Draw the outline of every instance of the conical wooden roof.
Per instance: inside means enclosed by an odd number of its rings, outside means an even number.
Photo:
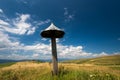
[[[57,27],[52,23],[51,24],[47,29],[46,27],[45,31],[48,30],[62,30]]]
[[[41,36],[47,38],[62,38],[64,35],[65,34],[64,31],[55,26],[52,22],[51,25],[43,31],[41,32]]]

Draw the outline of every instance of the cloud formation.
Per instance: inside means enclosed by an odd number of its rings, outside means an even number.
[[[10,19],[3,14],[4,13],[2,9],[0,9],[0,15],[4,15],[2,16],[0,16],[0,59],[51,59],[51,46],[50,42],[49,44],[42,43],[42,42],[30,44],[28,45],[25,43],[21,43],[21,41],[15,37],[13,35],[21,36],[22,35],[30,35],[34,34],[34,33],[38,26],[51,22],[49,21],[51,20],[47,19],[44,21],[33,21],[33,19],[31,19],[31,15],[29,14],[17,14],[17,17],[15,18]],[[104,52],[100,53],[90,53],[83,50],[83,46],[64,45],[59,43],[59,39],[57,39],[57,46],[58,54],[58,58],[65,58],[74,59],[86,57],[93,57],[105,55],[109,55],[108,54]],[[70,16],[67,10],[68,9],[64,9],[66,10],[64,14],[65,15],[68,17]],[[42,40],[45,41],[47,40],[43,38]],[[69,19],[71,19],[70,17]],[[11,33],[12,35],[10,35]]]
[[[8,35],[1,32],[0,33],[0,37],[3,37],[1,38],[0,39],[0,59],[3,59],[1,58],[6,59],[51,59],[51,44],[38,43],[29,45],[25,45],[24,43],[20,43],[20,41],[16,41],[14,40]],[[58,54],[58,58],[63,58],[74,59],[88,57],[95,57],[99,56],[108,55],[107,53],[103,52],[98,54],[85,52],[83,49],[83,46],[79,46],[67,45],[63,45],[58,42],[57,46]]]
[[[3,11],[4,10],[0,9],[0,13],[3,13]]]
[[[29,35],[34,33],[36,28],[31,24],[32,23],[26,22],[30,19],[30,15],[28,14],[22,14],[20,15],[16,18],[11,21],[10,18],[7,22],[5,18],[5,20],[1,20],[0,18],[0,28],[4,31],[15,34],[21,35],[28,34]]]
[[[4,39],[6,39],[6,41],[4,41],[3,45],[1,45],[2,47],[0,48],[0,52],[6,53],[7,54],[2,54],[0,57],[0,58],[15,59],[51,59],[51,44],[38,43],[30,45],[26,45],[21,43],[17,41],[11,42],[9,38],[5,38],[8,37],[7,34],[3,40],[0,40],[0,42],[3,42]],[[76,59],[80,58],[95,57],[99,56],[108,55],[107,53],[103,52],[99,54],[95,54],[86,52],[84,51],[82,46],[63,45],[59,43],[57,45],[58,54],[58,58]],[[1,37],[4,35],[0,36]]]
[[[65,20],[63,21],[68,22],[72,20],[73,20],[75,15],[74,14],[69,12],[68,9],[69,8],[64,8],[64,14]]]
[[[2,15],[6,17],[2,18],[0,16],[0,30],[14,34],[21,35],[30,35],[34,34],[35,31],[37,27],[50,22],[50,20],[48,19],[44,21],[34,21],[31,19],[31,15],[29,14],[18,14],[17,12],[17,17],[12,19],[7,18],[3,13]]]
[[[19,3],[28,4],[28,0],[15,0]]]

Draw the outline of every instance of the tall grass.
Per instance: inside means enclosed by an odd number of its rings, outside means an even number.
[[[1,68],[0,71],[0,80],[120,80],[120,74],[119,76],[120,70],[118,70],[118,69],[117,70],[110,67],[110,68],[107,66],[81,66],[77,64],[73,65],[75,64],[70,65],[72,64],[66,64],[68,65],[61,63],[63,64],[59,64],[59,72],[58,76],[53,76],[52,73],[51,68],[51,64],[47,63],[19,63],[7,68]],[[118,68],[118,67],[120,66],[116,67]]]

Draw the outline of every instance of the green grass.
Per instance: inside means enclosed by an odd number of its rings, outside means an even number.
[[[0,68],[7,67],[12,65],[16,63],[17,62],[11,62],[7,63],[2,63],[0,64]]]
[[[77,70],[63,69],[65,68],[60,69],[59,75],[57,76],[52,76],[51,72],[50,70],[46,68],[40,69],[41,68],[36,69],[32,69],[28,68],[28,69],[13,70],[9,70],[1,71],[0,74],[0,80],[120,80],[120,77],[118,77],[115,75],[109,73],[98,71],[91,71],[81,70]]]
[[[0,80],[120,80],[120,63],[119,65],[120,60],[120,56],[116,56],[117,55],[113,56],[108,56],[96,58],[90,59],[75,60],[67,61],[64,63],[60,63],[59,66],[59,74],[57,76],[53,76],[52,73],[51,68],[52,70],[51,63],[43,63],[35,61],[20,62],[16,63],[8,63],[0,64]],[[84,65],[80,65],[82,64],[95,64],[93,65],[88,66]]]
[[[110,66],[109,68],[116,70],[120,70],[120,66]]]
[[[72,60],[62,62],[64,63],[73,63],[82,64],[86,63],[89,64],[102,65],[109,65],[107,66],[112,65],[120,65],[120,55],[113,55],[111,56],[98,57],[96,58],[86,59]]]

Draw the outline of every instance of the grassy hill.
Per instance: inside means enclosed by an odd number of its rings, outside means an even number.
[[[109,56],[106,56],[94,58],[88,59],[84,59],[74,60],[64,61],[64,63],[71,63],[84,64],[88,64],[101,65],[120,65],[120,55],[113,55]]]
[[[30,61],[18,62],[11,64],[3,64],[5,65],[0,68],[0,80],[120,80],[120,66],[119,62],[120,56],[118,55],[114,55],[112,56],[108,56],[96,58],[86,59],[81,60],[77,60],[65,61],[65,63],[59,63],[59,75],[57,76],[53,76],[52,73],[52,64],[47,62],[42,62],[42,63],[34,61]]]

